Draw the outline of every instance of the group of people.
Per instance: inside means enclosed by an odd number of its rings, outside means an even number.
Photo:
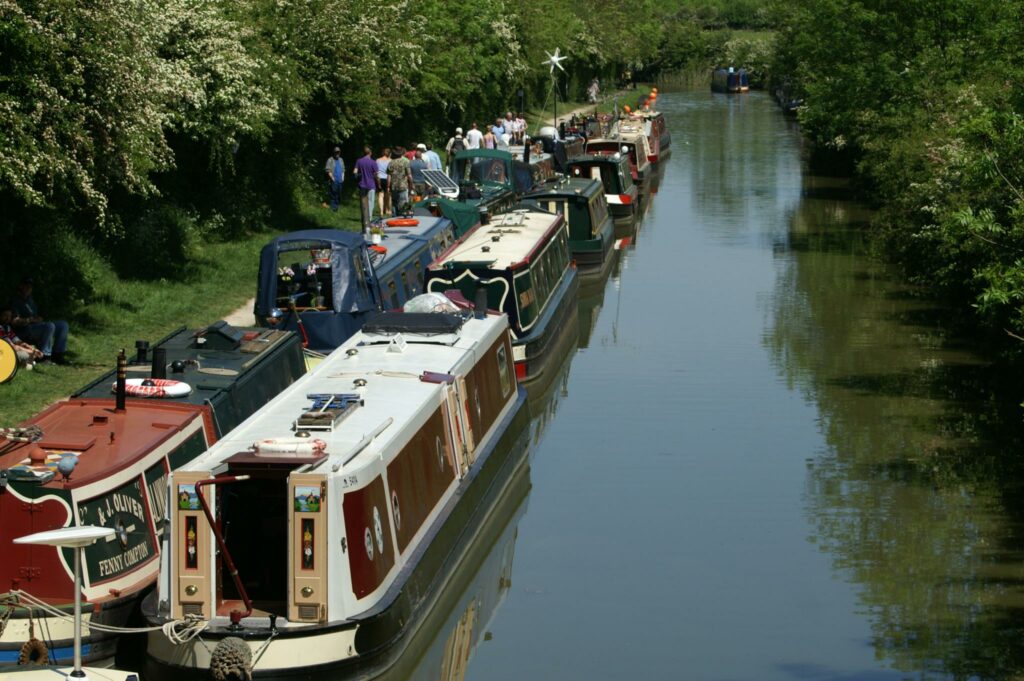
[[[470,130],[463,135],[463,128],[457,127],[454,134],[448,141],[445,149],[450,159],[454,152],[466,149],[508,149],[509,145],[516,144],[522,144],[526,136],[527,124],[523,113],[514,114],[510,111],[505,114],[504,118],[496,118],[493,124],[486,127],[483,132],[476,121],[472,122]]]
[[[362,156],[356,161],[354,173],[360,198],[364,231],[373,219],[375,212],[379,215],[398,215],[405,211],[413,198],[426,195],[427,188],[424,170],[442,170],[441,159],[430,143],[413,143],[408,148],[401,146],[385,147],[377,158],[370,146],[364,147]],[[333,211],[338,209],[345,168],[340,156],[340,148],[335,147],[334,152],[324,165],[328,183],[329,206]]]
[[[63,320],[47,320],[42,317],[33,296],[34,282],[30,276],[22,279],[9,303],[0,307],[0,337],[6,340],[15,350],[19,363],[30,368],[36,363],[64,365],[69,363],[67,358],[68,324]]]
[[[362,156],[356,161],[354,170],[360,201],[364,231],[368,229],[375,215],[398,215],[404,213],[414,198],[427,195],[428,187],[423,170],[443,170],[441,158],[428,141],[404,146],[385,147],[376,158],[370,146],[364,147]],[[475,120],[464,137],[462,127],[456,128],[455,135],[448,140],[445,151],[450,162],[455,152],[468,149],[507,149],[512,144],[522,144],[526,136],[527,125],[524,113],[509,112],[482,129]],[[332,155],[326,161],[324,169],[328,187],[328,204],[331,210],[337,211],[341,201],[341,192],[346,170],[340,147],[334,147]]]

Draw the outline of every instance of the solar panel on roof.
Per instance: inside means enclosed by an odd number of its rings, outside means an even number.
[[[442,171],[434,169],[422,170],[423,176],[427,184],[435,188],[443,196],[451,198],[457,198],[459,191],[459,185]]]

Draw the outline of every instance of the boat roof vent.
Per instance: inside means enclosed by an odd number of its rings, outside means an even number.
[[[358,394],[353,393],[333,394],[321,393],[323,394],[308,394],[306,398],[312,401],[311,406],[297,418],[293,425],[294,431],[333,431],[339,423],[354,411],[358,407],[363,405],[363,398]]]

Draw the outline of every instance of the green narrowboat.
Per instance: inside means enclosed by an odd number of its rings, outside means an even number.
[[[478,226],[460,239],[427,270],[426,291],[441,293],[454,289],[470,300],[475,300],[479,289],[486,291],[488,308],[507,313],[513,338],[512,348],[517,376],[522,383],[539,378],[552,362],[562,334],[572,328],[571,319],[576,313],[576,297],[579,284],[575,267],[571,259],[568,235],[563,216],[538,209],[534,206],[523,206],[495,217],[487,224]]]
[[[609,213],[602,182],[591,179],[562,178],[524,196],[524,201],[532,203],[546,211],[563,215],[566,221],[569,238],[570,250],[578,265],[582,275],[602,272],[610,262],[614,239],[614,224]]]

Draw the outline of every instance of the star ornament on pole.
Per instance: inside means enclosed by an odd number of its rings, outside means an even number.
[[[564,55],[560,55],[560,49],[556,48],[553,55],[545,50],[545,54],[547,55],[547,60],[542,64],[548,64],[552,75],[556,67],[564,72],[566,70],[561,66],[560,62],[568,58]]]

